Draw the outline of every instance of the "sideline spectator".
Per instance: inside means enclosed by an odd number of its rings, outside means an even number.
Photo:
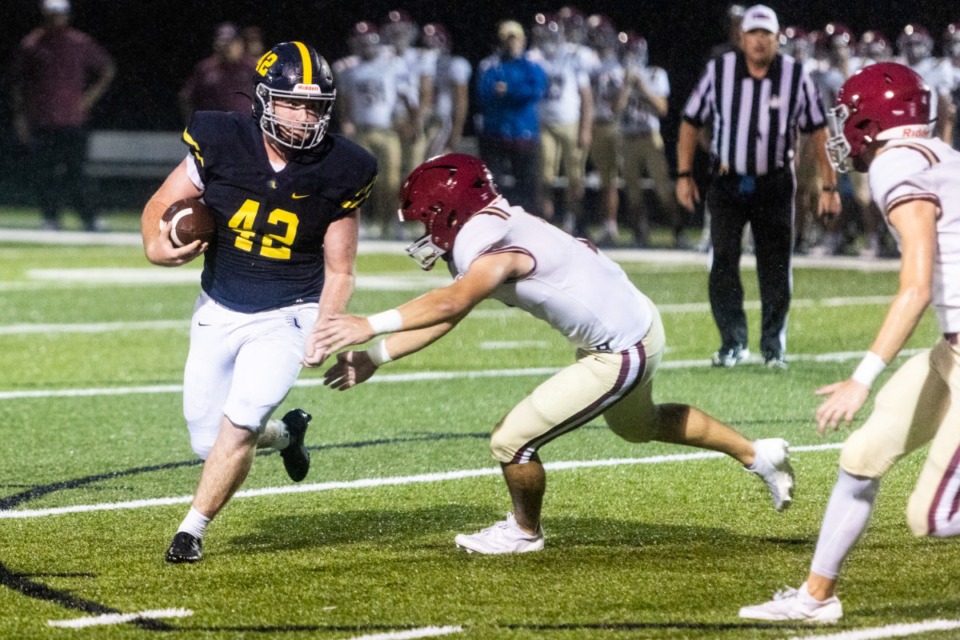
[[[90,231],[103,230],[103,224],[92,198],[88,181],[84,173],[90,113],[110,85],[116,73],[115,63],[105,49],[90,36],[70,26],[70,0],[43,0],[40,6],[44,23],[32,31],[21,41],[12,64],[12,104],[13,126],[17,141],[28,151],[30,159],[30,176],[40,209],[43,229],[56,230],[61,227],[60,210],[65,203],[71,204],[81,219],[84,229]]]
[[[178,96],[181,115],[184,122],[188,122],[195,111],[230,111],[240,113],[250,113],[251,106],[250,83],[257,60],[246,55],[244,41],[233,23],[225,22],[216,27],[212,46],[213,54],[199,62],[181,89]]]
[[[397,108],[413,108],[403,97],[399,87],[402,75],[402,62],[389,47],[383,45],[378,27],[369,21],[362,21],[353,25],[348,41],[351,55],[334,62],[334,72],[338,85],[337,111],[342,132],[359,145],[374,155],[378,162],[379,174],[370,194],[371,221],[366,230],[370,237],[400,239],[404,232],[396,216],[396,196],[401,184],[402,141],[393,124]]]
[[[473,70],[469,62],[463,57],[451,54],[452,44],[449,33],[445,27],[438,23],[429,23],[423,26],[422,35],[423,44],[433,57],[432,63],[435,68],[433,88],[433,102],[426,125],[427,157],[433,157],[443,153],[457,150],[460,145],[469,108],[469,85]]]
[[[539,151],[540,124],[537,109],[546,92],[548,84],[547,76],[542,67],[529,59],[526,53],[526,35],[522,26],[512,19],[500,22],[497,30],[498,50],[480,62],[476,82],[478,146],[481,158],[502,186],[504,192],[513,202],[531,211],[538,211]]]

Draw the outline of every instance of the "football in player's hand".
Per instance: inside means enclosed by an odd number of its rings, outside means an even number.
[[[161,220],[161,229],[167,224],[172,224],[171,235],[171,240],[176,247],[181,247],[189,244],[196,240],[203,242],[212,243],[216,236],[216,221],[212,210],[200,200],[192,198],[186,198],[173,203],[164,213]]]

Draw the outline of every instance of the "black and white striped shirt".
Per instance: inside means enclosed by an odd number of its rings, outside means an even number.
[[[726,53],[709,61],[703,74],[683,109],[683,120],[698,128],[712,121],[712,155],[719,165],[719,173],[760,176],[792,166],[798,132],[809,133],[825,126],[825,113],[817,88],[801,65],[790,56],[778,53],[763,80],[750,77],[743,52],[738,50]]]

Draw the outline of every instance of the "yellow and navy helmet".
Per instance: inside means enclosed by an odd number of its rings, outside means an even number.
[[[277,44],[260,58],[257,64],[255,76],[255,97],[253,107],[253,115],[266,135],[285,146],[296,150],[309,149],[317,146],[327,131],[336,94],[335,85],[331,69],[326,60],[311,47],[301,42],[294,41]],[[315,102],[319,118],[315,121],[297,121],[277,117],[274,108],[274,102],[277,98]]]

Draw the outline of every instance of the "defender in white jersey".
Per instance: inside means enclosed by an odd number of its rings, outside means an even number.
[[[537,451],[548,442],[602,415],[613,432],[631,442],[658,440],[726,452],[764,480],[779,511],[790,505],[793,482],[786,442],[781,439],[751,441],[696,408],[681,404],[653,404],[652,382],[665,348],[664,330],[656,306],[632,284],[620,267],[589,244],[510,204],[498,193],[487,167],[476,157],[453,153],[424,162],[408,177],[400,193],[400,217],[407,222],[424,222],[428,233],[406,250],[426,270],[443,257],[456,281],[393,309],[367,318],[343,315],[328,316],[312,334],[327,354],[382,334],[393,334],[367,350],[338,353],[336,364],[325,373],[325,385],[344,390],[369,379],[380,365],[420,350],[446,334],[481,301],[489,297],[527,311],[565,335],[577,350],[577,361],[543,383],[517,405],[494,428],[491,441],[493,455],[501,464],[515,510],[506,520],[476,534],[456,536],[456,545],[478,553],[516,553],[543,549],[544,540],[540,517],[546,477]]]
[[[836,169],[869,170],[870,190],[899,244],[902,254],[900,286],[873,345],[850,379],[820,388],[817,393],[828,397],[816,412],[819,433],[851,420],[867,399],[873,381],[901,350],[930,303],[934,307],[944,337],[934,347],[907,360],[877,394],[871,416],[848,439],[841,454],[839,475],[826,511],[808,579],[799,589],[789,589],[765,604],[741,608],[741,618],[833,622],[843,615],[835,590],[841,565],[866,527],[881,478],[902,457],[930,443],[930,450],[907,506],[907,520],[915,535],[944,537],[960,534],[960,401],[960,276],[960,154],[938,139],[932,139],[930,121],[931,92],[919,74],[900,64],[879,62],[863,68],[844,83],[830,117],[831,136],[826,147]]]

